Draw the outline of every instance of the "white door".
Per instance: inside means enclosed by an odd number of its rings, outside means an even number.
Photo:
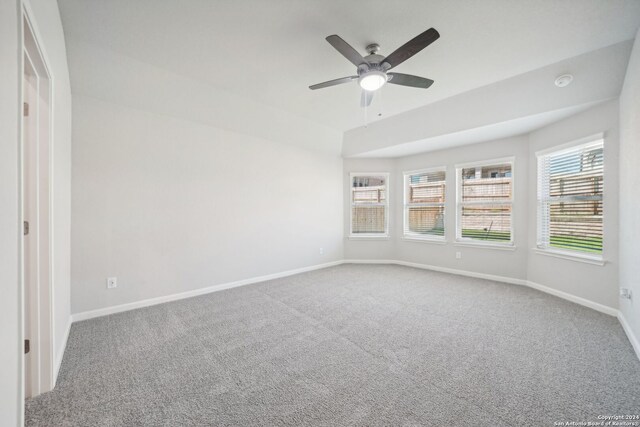
[[[23,214],[24,226],[23,230],[24,302],[25,370],[25,398],[38,393],[38,335],[38,294],[38,271],[37,261],[38,257],[37,232],[37,138],[38,134],[36,110],[33,109],[37,104],[38,80],[32,65],[25,56],[23,83],[23,173],[22,179],[23,185]]]
[[[24,372],[25,378],[25,397],[31,397],[52,389],[55,382],[53,335],[53,312],[52,299],[53,291],[52,268],[52,231],[51,151],[52,83],[45,59],[28,18],[25,14],[24,24],[23,81],[23,107],[22,170],[22,216],[25,223],[23,235],[23,333],[25,340]],[[25,352],[28,343],[29,351]]]

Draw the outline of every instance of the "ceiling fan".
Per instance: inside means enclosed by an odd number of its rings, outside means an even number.
[[[366,49],[369,54],[365,58],[338,35],[331,35],[325,38],[335,49],[357,67],[357,75],[332,80],[310,86],[308,87],[314,90],[350,82],[357,79],[362,89],[361,106],[366,106],[370,105],[375,91],[387,83],[426,89],[432,85],[434,81],[426,78],[388,71],[410,58],[435,41],[441,36],[434,28],[430,28],[403,45],[385,58],[378,54],[379,44],[370,44]]]

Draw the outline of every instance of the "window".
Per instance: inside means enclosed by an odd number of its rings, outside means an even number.
[[[446,168],[434,169],[404,173],[404,237],[431,240],[444,240],[445,186]]]
[[[353,237],[388,237],[388,196],[387,191],[388,185],[388,174],[351,174],[351,226],[350,235]]]
[[[600,258],[603,250],[603,139],[597,140],[563,149],[538,153],[538,186],[537,197],[538,213],[537,246],[541,249],[575,253]]]
[[[481,243],[496,245],[512,244],[513,163],[513,159],[504,159],[488,162],[457,166],[457,238],[458,242]]]

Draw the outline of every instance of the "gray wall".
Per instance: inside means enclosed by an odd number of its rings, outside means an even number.
[[[345,259],[389,259],[530,281],[614,308],[618,308],[618,230],[617,226],[618,208],[618,178],[615,172],[618,164],[618,116],[617,99],[593,107],[584,112],[560,121],[527,135],[393,159],[344,159],[345,195],[349,188],[348,172],[391,172],[390,197],[391,239],[384,241],[345,240]],[[536,253],[533,249],[536,243],[536,151],[575,140],[599,132],[605,132],[605,168],[608,172],[605,178],[607,192],[605,196],[605,266],[598,266],[566,259],[554,258]],[[455,244],[455,165],[457,164],[515,156],[514,206],[513,211],[515,250],[504,250],[482,247],[472,247]],[[446,244],[402,240],[403,191],[402,172],[447,165],[446,215]],[[348,212],[345,212],[345,235],[348,235]],[[349,210],[349,199],[347,194],[345,200],[345,211]],[[461,252],[463,258],[455,259],[456,252]]]
[[[22,416],[22,403],[21,382],[22,376],[21,327],[22,323],[19,257],[20,228],[19,207],[19,144],[20,112],[18,107],[20,103],[19,90],[20,84],[19,47],[19,8],[16,1],[1,1],[0,6],[0,67],[2,74],[0,81],[0,119],[2,123],[0,127],[0,198],[2,205],[0,213],[0,269],[2,276],[2,298],[0,298],[0,342],[2,346],[0,353],[0,417],[7,426],[17,425]]]
[[[229,282],[340,260],[343,256],[342,159],[338,154],[325,153],[224,130],[208,125],[135,109],[85,96],[74,95],[72,233],[72,312],[76,313],[178,293]],[[118,277],[118,288],[106,289],[106,277]]]
[[[400,202],[394,206],[395,218],[394,222],[397,239],[397,256],[400,260],[468,271],[520,279],[526,279],[527,235],[525,231],[527,222],[527,213],[526,197],[528,173],[526,137],[521,136],[501,140],[400,158],[396,162],[398,179],[394,188]],[[496,248],[463,246],[455,243],[456,221],[456,164],[495,159],[514,156],[514,190],[513,205],[514,251]],[[447,166],[445,205],[445,231],[447,244],[443,245],[417,241],[402,240],[403,218],[403,194],[402,173],[408,171],[439,166]],[[461,252],[462,259],[455,259],[456,252]]]
[[[530,173],[529,186],[529,210],[532,214],[528,223],[530,248],[534,248],[536,241],[536,211],[537,207],[536,192],[536,152],[545,149],[598,133],[604,132],[605,146],[604,171],[604,224],[603,257],[606,262],[604,266],[593,265],[571,260],[556,258],[530,250],[528,262],[528,280],[614,308],[618,308],[618,175],[616,171],[619,163],[618,150],[618,100],[613,100],[531,133],[529,140]]]
[[[620,97],[620,198],[623,202],[621,206],[619,219],[620,235],[620,287],[631,288],[633,295],[633,300],[621,300],[620,309],[635,335],[636,340],[640,339],[640,189],[640,31],[636,38],[629,64],[626,79]]]
[[[524,231],[527,223],[526,183],[528,178],[527,141],[525,135],[501,140],[393,159],[344,159],[345,191],[345,237],[349,232],[349,172],[391,172],[389,183],[390,187],[390,238],[386,240],[357,240],[345,238],[345,259],[377,259],[398,260],[520,279],[526,278],[527,235]],[[514,194],[514,234],[515,250],[510,250],[464,246],[455,244],[455,164],[494,159],[515,156],[514,171],[515,175]],[[403,172],[441,166],[447,166],[445,205],[445,222],[446,244],[438,243],[406,240],[402,238],[403,230]],[[455,259],[456,252],[461,252],[462,259]]]
[[[345,207],[344,212],[344,223],[343,221],[345,239],[344,246],[344,259],[374,260],[384,260],[395,259],[395,245],[394,212],[390,212],[389,225],[390,237],[370,239],[366,238],[349,238],[350,228],[350,206],[351,188],[350,173],[390,173],[388,183],[391,191],[388,192],[390,208],[395,205],[402,202],[402,196],[399,197],[394,188],[397,178],[395,171],[395,163],[393,159],[345,159],[343,175],[344,179],[344,185],[343,190]]]

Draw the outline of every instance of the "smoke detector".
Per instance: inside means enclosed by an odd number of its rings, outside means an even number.
[[[573,75],[569,74],[564,74],[559,76],[558,76],[555,81],[555,85],[560,88],[568,86],[573,80]]]

